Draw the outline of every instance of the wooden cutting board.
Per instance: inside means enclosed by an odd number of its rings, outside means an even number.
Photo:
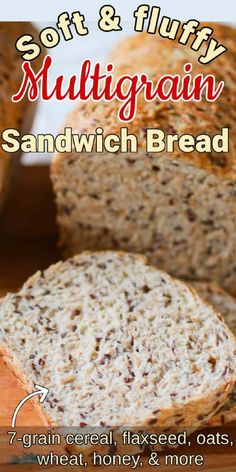
[[[56,245],[57,237],[57,229],[55,223],[55,209],[49,175],[49,170],[47,166],[36,166],[34,167],[21,167],[13,191],[1,216],[0,229],[0,296],[9,291],[15,291],[23,283],[26,278],[39,269],[43,269],[60,258]],[[11,418],[15,407],[25,395],[24,391],[19,387],[15,378],[5,367],[0,358],[0,425],[1,429],[0,440],[0,471],[5,472],[17,471],[22,472],[44,471],[45,468],[29,462],[34,460],[29,455],[25,455],[12,453],[12,449],[6,443],[6,431],[11,423]],[[206,472],[236,472],[236,426],[231,425],[224,429],[234,440],[235,446],[230,448],[221,446],[200,448],[205,457],[205,465],[201,467],[143,467],[143,471],[155,469],[162,471],[190,471],[194,472],[198,470]],[[18,427],[23,426],[41,426],[41,421],[31,402],[27,402],[20,412],[17,421]],[[57,467],[49,469],[59,472],[67,470],[71,470],[75,468]],[[131,470],[126,467],[117,467],[112,470]],[[16,463],[24,459],[28,462],[21,465]],[[110,467],[103,467],[98,469],[104,472]],[[193,453],[198,454],[199,450],[194,446]],[[182,453],[179,447],[178,454]]]

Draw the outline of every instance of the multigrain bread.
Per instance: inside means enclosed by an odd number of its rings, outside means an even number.
[[[120,248],[127,251],[145,253],[152,263],[174,275],[182,278],[214,280],[233,294],[236,286],[236,120],[235,98],[236,76],[236,29],[220,25],[213,25],[214,37],[227,47],[228,51],[207,65],[200,65],[197,60],[198,54],[189,48],[167,39],[161,39],[158,35],[139,34],[124,40],[114,51],[112,57],[118,75],[125,73],[147,72],[150,78],[155,79],[166,73],[181,73],[185,62],[193,63],[193,75],[199,73],[215,75],[217,83],[224,79],[225,86],[221,96],[214,102],[208,102],[203,98],[201,102],[145,102],[142,96],[139,97],[136,118],[128,124],[119,122],[117,117],[120,101],[80,104],[67,119],[65,126],[70,126],[77,133],[93,133],[97,127],[103,127],[105,135],[112,133],[119,134],[121,126],[127,126],[130,133],[137,134],[140,152],[136,154],[85,155],[76,153],[55,154],[52,165],[52,178],[55,190],[60,231],[60,243],[66,255],[71,255],[86,249],[109,249]],[[230,153],[176,153],[145,154],[146,128],[159,128],[168,133],[181,135],[189,132],[194,136],[206,132],[213,136],[227,126],[230,131]]]
[[[49,394],[43,405],[38,405],[47,424],[69,426],[144,426],[156,428],[172,427],[198,429],[226,402],[236,380],[235,365],[236,344],[232,333],[210,306],[206,305],[193,289],[151,266],[142,256],[107,251],[99,253],[85,253],[50,267],[46,272],[38,272],[28,280],[18,294],[8,294],[3,300],[0,307],[0,335],[1,349],[5,362],[16,374],[26,390],[31,392],[35,382],[49,388]]]
[[[229,326],[232,332],[236,335],[236,298],[227,293],[225,290],[213,283],[209,283],[202,281],[203,282],[197,281],[191,281],[191,285],[198,293],[202,298],[213,306],[215,310],[223,316],[227,325]]]
[[[203,299],[211,304],[217,312],[222,314],[225,321],[235,335],[236,335],[236,299],[230,295],[225,291],[216,285],[211,283],[199,282],[191,282],[191,285],[196,289],[198,293]],[[229,397],[229,399],[219,411],[209,420],[208,426],[216,426],[229,423],[229,422],[236,421],[236,388],[235,386]]]
[[[18,38],[24,34],[28,33],[37,38],[38,33],[31,23],[25,22],[0,22],[0,42],[1,46],[0,59],[0,99],[1,103],[0,112],[0,133],[9,128],[16,128],[22,134],[27,132],[31,127],[36,106],[36,102],[30,102],[25,98],[18,103],[13,103],[11,99],[12,95],[18,91],[23,75],[22,67],[23,60],[20,54],[15,47],[15,43]],[[13,173],[20,154],[18,153],[8,153],[0,149],[0,209],[2,205]],[[42,60],[43,52],[38,59],[32,62],[32,67],[37,71]]]

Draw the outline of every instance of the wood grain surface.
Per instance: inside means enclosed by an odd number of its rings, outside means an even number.
[[[55,223],[55,211],[48,167],[44,166],[37,166],[33,167],[21,167],[12,192],[0,217],[0,295],[4,295],[8,291],[15,291],[23,283],[26,278],[39,269],[43,269],[60,258],[56,245],[57,237],[57,229]],[[27,450],[22,453],[21,444],[18,450],[12,452],[12,448],[7,444],[8,440],[6,433],[11,423],[11,418],[15,407],[25,395],[24,391],[19,387],[15,378],[6,368],[0,358],[0,425],[1,429],[0,440],[0,472],[31,472],[49,470],[60,472],[67,470],[79,469],[74,467],[40,467],[34,463],[30,463],[31,459],[30,454]],[[200,452],[196,446],[186,453],[203,454],[205,458],[205,465],[201,467],[149,467],[144,465],[143,470],[176,471],[232,472],[236,472],[236,446],[232,447],[219,446],[215,447],[203,447]],[[35,427],[41,425],[41,421],[31,402],[27,402],[21,411],[17,419],[17,426]],[[223,432],[229,434],[236,445],[236,427],[232,425],[224,428]],[[131,470],[127,467],[114,467],[113,470]],[[103,472],[108,471],[110,467],[98,467]],[[178,454],[184,453],[184,449],[178,448]],[[24,464],[14,463],[20,460],[25,462]]]

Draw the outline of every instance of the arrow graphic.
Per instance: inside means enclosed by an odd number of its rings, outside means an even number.
[[[35,384],[36,391],[33,392],[27,396],[23,399],[21,401],[17,406],[13,414],[12,419],[12,428],[14,428],[16,423],[16,419],[20,409],[28,400],[37,395],[41,395],[40,402],[41,403],[43,403],[47,396],[50,390],[42,386]]]

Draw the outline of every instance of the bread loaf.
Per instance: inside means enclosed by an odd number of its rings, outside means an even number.
[[[21,134],[26,133],[31,127],[35,109],[36,102],[30,102],[25,98],[21,101],[14,104],[11,100],[12,95],[17,92],[22,81],[23,73],[21,68],[23,61],[19,53],[15,47],[16,40],[24,34],[28,33],[35,37],[38,33],[31,23],[25,22],[0,22],[0,42],[1,46],[0,59],[0,99],[1,103],[0,112],[0,130],[1,134],[5,129],[12,128],[18,129]],[[10,153],[4,152],[1,148],[0,155],[0,209],[2,205],[16,164],[19,159],[20,153]],[[43,53],[39,58],[32,62],[34,68],[37,70],[42,59]]]
[[[212,308],[204,303],[194,290],[153,267],[141,256],[107,251],[99,253],[85,253],[52,266],[44,272],[38,272],[28,280],[17,294],[9,294],[2,300],[0,308],[0,337],[1,351],[8,366],[15,372],[27,391],[32,391],[35,383],[48,388],[49,394],[44,403],[39,406],[46,422],[53,425],[74,426],[151,426],[155,428],[177,427],[195,429],[203,425],[228,398],[236,378],[235,363],[236,344],[232,333]]]
[[[80,104],[67,119],[65,125],[71,127],[77,133],[93,133],[97,127],[103,127],[105,135],[113,133],[118,135],[122,126],[127,126],[130,132],[139,138],[139,154],[112,154],[86,155],[75,153],[55,154],[52,166],[52,178],[55,190],[60,231],[60,244],[68,256],[86,249],[108,249],[121,248],[126,251],[145,253],[153,264],[176,276],[184,278],[214,280],[233,294],[236,286],[236,156],[235,99],[236,76],[235,29],[213,24],[214,36],[229,50],[208,65],[201,65],[198,61],[196,52],[176,42],[149,34],[139,34],[124,40],[111,55],[118,74],[145,72],[154,80],[166,73],[181,73],[185,62],[193,63],[193,76],[198,73],[215,75],[217,84],[224,79],[225,86],[221,96],[214,102],[207,102],[203,97],[201,102],[148,102],[140,95],[135,119],[129,123],[121,123],[117,118],[120,102],[92,102]],[[178,151],[172,153],[146,154],[146,128],[158,128],[167,133],[182,135],[188,132],[194,136],[207,132],[211,136],[222,131],[222,127],[230,127],[230,153],[182,153]]]
[[[236,335],[236,299],[228,294],[228,293],[219,287],[214,284],[208,284],[204,282],[191,282],[192,286],[196,289],[198,293],[203,299],[211,304],[217,312],[222,314],[225,321],[235,335]],[[236,388],[235,386],[230,395],[229,399],[219,411],[209,421],[208,426],[216,426],[229,423],[236,420]]]

